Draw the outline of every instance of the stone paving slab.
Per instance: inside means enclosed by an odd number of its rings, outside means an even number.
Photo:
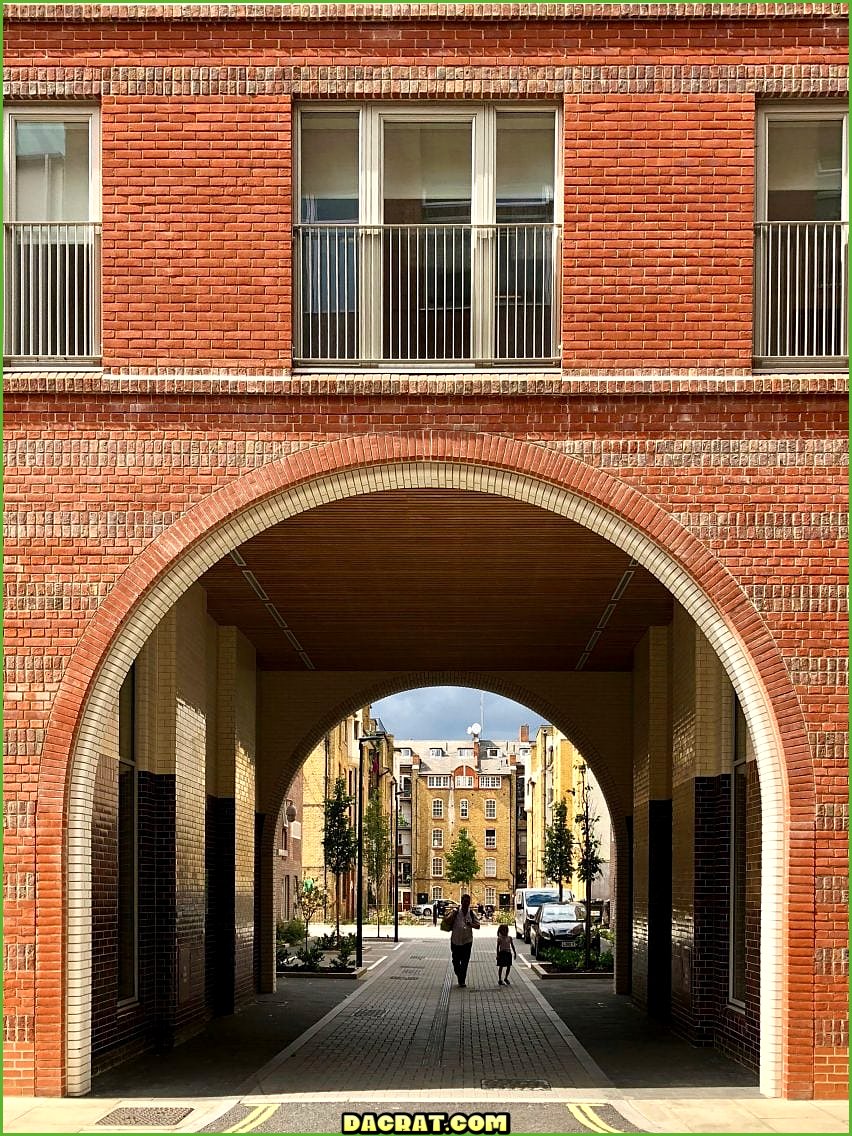
[[[465,989],[453,982],[447,943],[423,942],[406,943],[357,995],[349,999],[311,1036],[296,1042],[256,1074],[257,1091],[270,1094],[319,1091],[484,1088],[483,1082],[498,1079],[507,1087],[523,1088],[532,1079],[550,1088],[612,1086],[590,1060],[583,1060],[563,1024],[535,991],[531,979],[519,968],[514,969],[511,987],[498,987],[490,950],[475,948]]]

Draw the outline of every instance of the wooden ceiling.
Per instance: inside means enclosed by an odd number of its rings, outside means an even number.
[[[533,506],[499,497],[451,490],[386,491],[325,505],[279,524],[241,546],[239,553],[317,670],[526,670],[574,670],[629,564],[628,555],[583,527]],[[256,646],[259,665],[267,669],[305,669],[305,660],[250,585],[242,570],[229,555],[202,576],[210,614],[221,624],[236,624]],[[584,665],[586,670],[623,670],[632,668],[631,651],[649,625],[669,622],[672,609],[671,595],[645,570],[637,567]]]

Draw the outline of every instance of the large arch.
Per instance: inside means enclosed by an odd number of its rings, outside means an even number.
[[[37,845],[42,897],[65,893],[65,936],[42,975],[36,1011],[55,1023],[46,1033],[44,1061],[64,1064],[66,1093],[77,1094],[88,1091],[91,981],[91,877],[90,824],[98,739],[109,708],[132,661],[164,613],[207,568],[251,536],[295,514],[333,500],[400,488],[451,488],[513,497],[566,517],[589,528],[629,554],[659,579],[692,617],[718,655],[741,701],[755,746],[762,796],[761,1089],[777,1096],[797,1074],[795,1047],[808,1048],[801,1029],[811,1010],[807,990],[795,990],[788,979],[792,970],[810,968],[812,945],[806,921],[792,918],[812,902],[813,870],[802,872],[800,865],[812,863],[813,774],[801,710],[778,648],[752,604],[721,562],[658,504],[613,476],[538,445],[485,434],[445,435],[429,431],[410,435],[365,435],[319,446],[245,475],[193,508],[156,540],[128,567],[92,621],[70,661],[54,703],[45,740],[40,777],[41,834],[54,834]],[[65,973],[65,1015],[56,1015],[56,992]],[[796,856],[797,873],[788,870],[792,854]]]

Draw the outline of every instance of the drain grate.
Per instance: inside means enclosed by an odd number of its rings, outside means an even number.
[[[191,1113],[192,1108],[172,1107],[159,1107],[141,1108],[123,1107],[115,1110],[96,1122],[98,1125],[121,1126],[170,1126],[178,1124]]]
[[[368,1007],[363,1007],[353,1011],[353,1017],[359,1017],[380,1018],[386,1015],[388,1009]]]
[[[541,1078],[497,1078],[483,1078],[480,1086],[484,1089],[509,1090],[515,1089],[530,1090],[550,1090],[552,1087],[550,1082]]]
[[[419,975],[391,975],[390,978],[391,981],[416,981],[419,977]]]

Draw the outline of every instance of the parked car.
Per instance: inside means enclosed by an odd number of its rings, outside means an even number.
[[[536,911],[543,903],[559,902],[559,889],[554,887],[529,887],[520,889],[515,892],[514,904],[515,908],[515,934],[518,938],[522,937],[525,942],[530,942],[530,927]],[[575,896],[569,889],[563,888],[562,902],[572,902]]]
[[[563,904],[553,903],[544,903],[537,910],[530,926],[531,955],[537,958],[543,948],[565,948],[575,946],[584,930],[586,912],[584,905],[572,902]]]
[[[435,908],[439,917],[441,918],[452,901],[445,899],[440,899],[412,906],[411,913],[416,916],[427,917],[431,918]]]

